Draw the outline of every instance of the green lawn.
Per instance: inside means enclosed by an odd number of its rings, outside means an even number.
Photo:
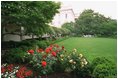
[[[82,38],[76,37],[72,37],[70,38],[65,40],[57,43],[58,44],[62,46],[62,45],[65,46],[65,47],[69,54],[75,47],[77,49],[79,53],[81,53],[91,62],[94,58],[99,57],[106,57],[111,60],[115,63],[116,63],[117,59],[117,41],[116,39],[108,38],[84,38],[80,37]]]

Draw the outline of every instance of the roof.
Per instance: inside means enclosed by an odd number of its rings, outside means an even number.
[[[73,10],[70,6],[61,6],[61,9],[58,11],[66,11],[71,10],[75,18],[75,14]]]

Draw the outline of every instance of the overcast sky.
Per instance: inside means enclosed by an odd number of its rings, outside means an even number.
[[[115,1],[61,1],[62,4],[66,6],[71,6],[73,8],[74,12],[79,14],[85,9],[91,9],[95,11],[95,12],[99,12],[101,14],[105,15],[107,18],[108,16],[112,18],[112,19],[116,19],[117,17],[117,2]]]

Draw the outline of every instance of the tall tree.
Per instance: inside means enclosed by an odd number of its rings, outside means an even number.
[[[5,25],[6,26],[9,24],[14,24],[20,27],[22,26],[23,27],[26,29],[26,33],[38,35],[45,33],[47,29],[44,27],[48,27],[48,23],[50,23],[53,18],[53,17],[57,12],[58,14],[58,10],[60,7],[60,3],[58,3],[51,1],[2,1],[1,4],[1,13],[2,27],[3,29]],[[3,31],[2,34],[3,36]]]
[[[112,20],[111,18],[108,18],[101,14],[97,13],[90,9],[86,9],[88,10],[84,10],[80,15],[76,21],[75,26],[75,30],[76,34],[85,35],[83,34],[88,34],[97,35],[104,36],[104,35],[108,36],[112,34],[115,34],[117,26],[116,28],[116,26],[117,22]],[[110,29],[114,29],[115,30],[110,30]]]

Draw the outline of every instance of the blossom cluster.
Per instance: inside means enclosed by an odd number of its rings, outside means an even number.
[[[79,68],[84,68],[88,63],[86,59],[83,55],[84,54],[78,53],[77,49],[72,49],[74,50],[70,52],[70,54],[68,53],[64,47],[65,46],[60,46],[56,44],[52,45],[51,45],[45,49],[39,48],[35,50],[31,49],[27,50],[25,55],[24,57],[23,55],[24,59],[29,60],[28,63],[32,69],[37,70],[38,72],[36,76],[41,76],[46,74],[52,71],[49,70],[53,70],[52,67],[53,65],[57,63],[62,64],[59,66],[66,67],[64,68],[66,72],[72,72],[74,69]],[[27,66],[18,66],[11,64],[7,65],[9,64],[3,64],[1,67],[1,74],[2,78],[9,78],[7,77],[14,78],[26,78],[33,77],[33,71],[28,69],[28,68],[25,67]]]
[[[41,63],[42,67],[46,67],[48,64],[46,63],[49,63],[45,60],[50,59],[54,58],[52,57],[56,58],[59,53],[60,52],[64,50],[64,46],[60,47],[59,45],[56,44],[52,45],[51,45],[45,49],[42,49],[40,48],[35,51],[36,50],[31,49],[27,51],[28,55],[33,55],[34,59],[33,57],[33,60],[30,61],[33,62],[40,59],[37,59],[38,55],[42,55],[40,56],[41,60],[39,61],[42,61],[36,64],[40,65],[38,64]],[[35,52],[36,52],[36,53],[35,54]],[[41,56],[42,56],[42,57],[41,58]]]
[[[32,75],[32,71],[27,69],[26,67],[22,67],[13,65],[14,64],[9,64],[5,63],[7,64],[2,64],[1,69],[1,77],[4,78],[22,78],[31,77]]]

